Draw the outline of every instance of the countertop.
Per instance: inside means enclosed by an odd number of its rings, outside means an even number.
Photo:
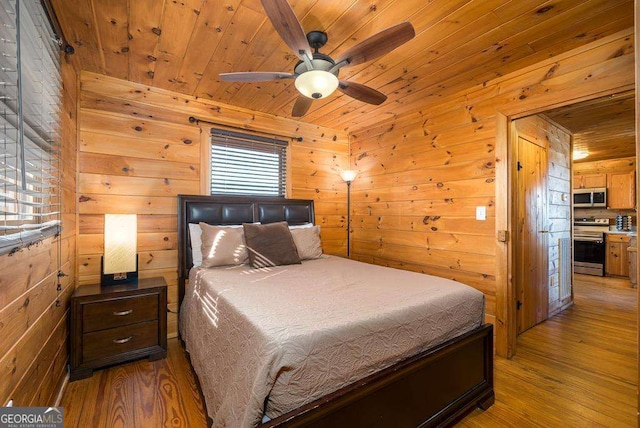
[[[636,236],[637,236],[637,231],[623,231],[611,230],[605,233],[609,234],[626,235],[631,237]]]

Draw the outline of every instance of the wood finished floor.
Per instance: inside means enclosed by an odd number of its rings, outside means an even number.
[[[564,312],[524,333],[518,339],[517,355],[511,360],[496,358],[495,365],[496,403],[487,411],[475,411],[458,425],[464,427],[591,427],[598,426],[613,427],[636,426],[637,335],[636,330],[636,290],[629,288],[628,281],[576,275],[575,305]],[[154,362],[143,360],[95,372],[92,378],[69,383],[63,397],[66,427],[204,427],[206,423],[202,401],[185,354],[177,340],[169,341],[168,359]]]
[[[574,291],[574,305],[560,314],[521,334],[518,338],[516,356],[510,360],[495,358],[495,381],[496,403],[485,412],[475,411],[458,425],[465,427],[528,427],[532,426],[553,427],[636,427],[637,379],[637,303],[636,290],[630,288],[628,280],[576,275]]]

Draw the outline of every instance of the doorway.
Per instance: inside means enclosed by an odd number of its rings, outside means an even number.
[[[509,307],[507,317],[514,324],[510,331],[515,354],[515,337],[529,328],[560,312],[573,303],[573,273],[572,269],[573,251],[572,231],[574,222],[573,189],[581,183],[573,179],[574,165],[578,165],[577,170],[587,173],[583,178],[594,179],[592,172],[605,176],[605,188],[623,188],[634,198],[629,207],[620,205],[626,198],[621,198],[618,191],[610,200],[615,206],[597,207],[588,210],[576,209],[576,215],[608,219],[606,228],[614,229],[617,215],[631,215],[633,230],[637,227],[635,204],[635,116],[634,91],[575,104],[504,122],[509,131],[509,158],[510,220],[512,235],[510,251],[511,292],[506,295]],[[571,156],[577,152],[588,152],[590,157],[575,164]],[[619,186],[621,177],[626,178],[629,185]],[[603,171],[609,165],[614,165],[614,171]],[[566,256],[562,257],[568,247],[568,270]],[[546,196],[542,196],[544,188],[549,192]],[[628,256],[625,249],[619,255]],[[630,275],[624,269],[620,275]],[[617,242],[609,246],[622,246]]]

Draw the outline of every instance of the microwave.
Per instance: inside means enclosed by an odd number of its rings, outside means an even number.
[[[576,208],[606,208],[606,201],[607,203],[606,194],[606,188],[587,188],[583,189],[574,189],[573,194],[573,206]]]

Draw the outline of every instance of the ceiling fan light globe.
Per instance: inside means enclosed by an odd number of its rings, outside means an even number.
[[[303,73],[298,76],[295,81],[295,86],[301,94],[309,98],[316,99],[324,98],[332,94],[339,87],[339,80],[334,74],[321,70],[312,70]]]

